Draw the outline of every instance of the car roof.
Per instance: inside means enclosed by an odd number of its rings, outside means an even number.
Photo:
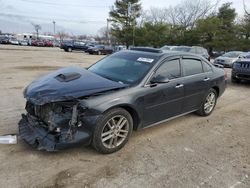
[[[160,49],[154,48],[147,48],[149,47],[145,48],[145,51],[143,51],[143,48],[138,48],[139,50],[134,49],[128,50],[122,50],[124,51],[132,53],[143,54],[141,55],[146,54],[152,56],[158,57],[158,58],[166,56],[164,57],[167,57],[176,55],[179,56],[177,55],[188,56],[192,56],[200,58],[201,56],[199,55],[187,52],[177,51],[165,51]],[[150,51],[151,50],[153,51]]]

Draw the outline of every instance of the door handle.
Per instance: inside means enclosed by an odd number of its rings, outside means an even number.
[[[174,87],[177,88],[181,88],[185,85],[182,84],[178,84]]]
[[[211,79],[207,77],[206,78],[205,77],[203,81],[209,81]]]

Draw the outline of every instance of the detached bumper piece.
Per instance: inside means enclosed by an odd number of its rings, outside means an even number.
[[[38,150],[55,151],[66,148],[71,147],[77,144],[89,145],[90,141],[91,141],[89,133],[84,131],[79,131],[73,132],[75,133],[70,136],[69,136],[66,130],[61,132],[62,133],[50,133],[41,125],[44,123],[35,121],[28,116],[23,114],[22,113],[22,118],[19,123],[19,133],[22,139],[27,143],[32,146],[37,148]]]

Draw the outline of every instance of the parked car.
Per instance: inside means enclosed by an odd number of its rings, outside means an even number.
[[[225,67],[231,68],[233,64],[237,59],[238,61],[238,59],[243,52],[241,51],[232,51],[228,52],[224,54],[221,56],[217,57],[214,61],[214,63],[223,65]]]
[[[85,47],[83,47],[84,52],[88,53],[88,49],[94,47],[96,45],[94,44],[86,44]]]
[[[19,45],[19,43],[17,39],[15,38],[10,38],[9,42],[11,43],[9,44],[15,45]]]
[[[238,83],[242,80],[250,80],[250,58],[250,54],[245,58],[240,58],[233,63],[232,69],[231,80],[232,82],[236,82]]]
[[[44,40],[43,43],[44,41],[44,46],[49,47],[53,47],[54,46],[52,41],[48,40]]]
[[[9,37],[5,36],[0,36],[0,44],[9,44],[10,42],[9,41]]]
[[[171,51],[179,51],[192,53],[197,54],[202,56],[208,60],[210,61],[210,57],[207,50],[205,48],[197,46],[191,46],[193,47],[187,46],[178,46],[171,48]]]
[[[240,54],[239,58],[250,58],[250,52],[244,52]]]
[[[77,144],[91,144],[98,151],[102,153],[112,153],[122,148],[128,140],[133,130],[136,130],[152,126],[189,113],[195,112],[202,116],[207,116],[211,114],[215,107],[217,99],[223,94],[226,84],[226,75],[224,69],[216,67],[202,57],[194,54],[182,52],[176,52],[164,53],[160,50],[154,49],[137,48],[132,50],[123,50],[106,57],[102,59],[87,69],[75,67],[63,68],[44,76],[33,82],[24,90],[24,97],[27,99],[26,108],[27,113],[22,115],[22,118],[19,123],[19,132],[21,137],[29,144],[35,146],[40,150],[54,151]]]
[[[165,51],[169,51],[174,48],[178,46],[176,46],[165,45],[159,49],[161,49],[161,50]]]
[[[226,53],[223,51],[212,51],[211,57],[212,56],[214,58],[216,58],[223,55],[224,54]]]
[[[37,40],[32,40],[31,43],[32,46],[37,46]]]
[[[114,47],[114,51],[117,52],[122,50],[126,50],[127,49],[126,46],[122,45],[118,45]]]
[[[45,42],[42,40],[37,40],[36,44],[38,44],[35,46],[44,47],[45,46]]]
[[[113,49],[111,47],[107,47],[103,45],[96,45],[93,47],[88,48],[85,52],[89,53],[90,54],[94,54],[101,55],[104,54],[102,55],[111,54],[113,53]]]
[[[19,43],[19,45],[24,46],[28,46],[28,40],[20,40]]]
[[[73,52],[71,51],[76,50],[83,51],[87,49],[87,48],[85,43],[81,41],[64,41],[66,42],[62,42],[60,48],[67,52]]]

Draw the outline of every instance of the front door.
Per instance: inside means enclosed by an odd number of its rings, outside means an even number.
[[[156,71],[153,77],[165,77],[169,79],[169,82],[165,83],[148,83],[144,89],[146,94],[144,97],[144,105],[143,122],[144,126],[149,126],[149,125],[169,118],[177,115],[181,113],[183,103],[184,91],[183,78],[181,78],[180,58],[175,58],[173,59],[164,61],[159,67]]]

